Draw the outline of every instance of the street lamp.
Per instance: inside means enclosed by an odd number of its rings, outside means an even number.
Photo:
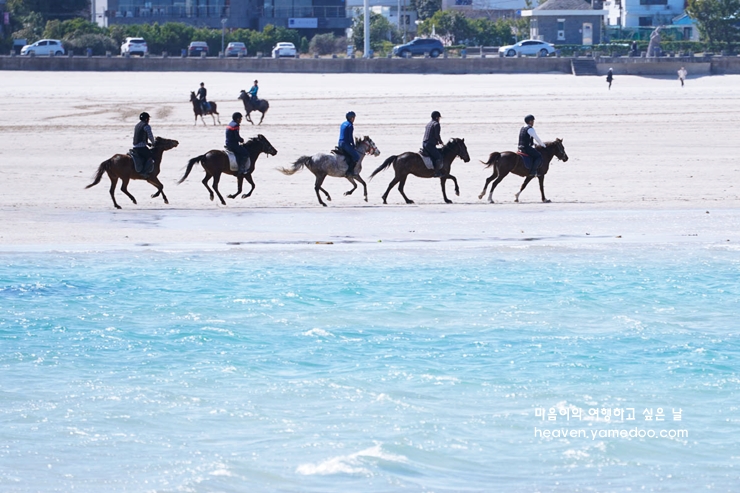
[[[227,21],[226,17],[221,19],[222,28],[222,32],[221,49],[221,53],[224,54],[224,49],[225,49],[224,45],[225,31],[225,26]]]

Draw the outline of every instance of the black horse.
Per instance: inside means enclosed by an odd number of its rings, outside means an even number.
[[[269,110],[269,102],[264,99],[259,99],[255,101],[252,101],[251,95],[244,90],[242,90],[238,98],[242,100],[244,105],[245,113],[245,117],[248,121],[254,125],[254,123],[249,115],[253,111],[258,111],[262,113],[262,115],[258,125],[261,124],[267,111]]]
[[[252,174],[255,168],[256,161],[261,153],[269,155],[276,155],[277,151],[272,145],[262,134],[250,139],[246,143],[241,144],[248,152],[251,162],[251,166],[245,175],[239,176],[236,170],[232,170],[230,167],[229,159],[226,153],[220,150],[212,150],[203,155],[198,156],[189,160],[186,171],[183,176],[178,182],[178,184],[182,183],[189,175],[195,163],[200,163],[205,171],[206,175],[202,182],[209,192],[210,196],[210,200],[214,201],[214,191],[209,187],[207,182],[213,177],[213,188],[221,201],[222,205],[226,205],[223,197],[218,190],[218,184],[222,173],[237,176],[238,182],[238,189],[236,193],[227,197],[233,199],[242,192],[242,178],[246,179],[251,185],[252,189],[241,197],[246,198],[250,196],[254,190],[255,184],[252,179]]]
[[[489,202],[493,203],[492,195],[495,188],[510,172],[523,177],[526,177],[519,191],[515,195],[515,202],[519,202],[519,196],[529,183],[534,177],[529,175],[529,171],[525,166],[523,158],[515,152],[506,151],[502,153],[496,152],[491,153],[487,162],[482,163],[489,167],[494,167],[494,171],[492,175],[486,179],[483,191],[479,194],[479,199],[482,199],[489,184],[493,181],[488,198]],[[541,153],[542,161],[537,171],[537,175],[539,180],[542,202],[549,204],[550,200],[546,199],[544,191],[544,176],[549,170],[549,165],[554,156],[564,162],[568,162],[568,157],[566,153],[561,138],[554,141],[545,143],[544,147],[537,146],[537,150]]]
[[[397,156],[391,156],[371,174],[370,179],[380,172],[392,165],[395,171],[395,176],[382,197],[384,205],[391,189],[397,184],[400,192],[407,204],[415,203],[404,194],[405,181],[410,173],[421,178],[433,178],[435,170],[427,168],[418,152],[406,152]],[[440,180],[444,201],[449,204],[453,202],[447,198],[445,186],[447,179],[451,179],[455,185],[455,192],[459,197],[459,190],[457,179],[450,174],[451,164],[456,157],[461,157],[465,163],[471,161],[463,138],[454,138],[442,147],[441,152],[443,160],[442,174]]]
[[[220,120],[220,116],[217,110],[217,104],[214,102],[208,102],[210,108],[206,111],[204,111],[200,100],[198,100],[194,92],[191,91],[190,101],[193,106],[193,110],[195,118],[194,125],[196,125],[198,116],[200,116],[202,121],[204,125],[206,125],[202,115],[207,114],[211,115],[213,119],[214,125],[216,125],[216,119],[213,115],[215,114],[218,118],[218,124],[221,124]]]

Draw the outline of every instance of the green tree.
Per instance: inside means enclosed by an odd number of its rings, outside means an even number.
[[[738,30],[735,25],[740,17],[740,0],[688,0],[687,12],[691,17],[697,21],[698,27],[703,41],[705,41],[712,47],[728,46],[732,43],[738,40]]]
[[[432,17],[436,13],[442,9],[442,0],[412,0],[411,5],[412,9],[415,9],[420,20],[424,20]]]
[[[499,19],[495,22],[484,18],[470,20],[470,27],[472,34],[472,42],[477,45],[482,46],[499,46],[509,44],[514,41],[512,31],[512,22],[508,19]]]
[[[44,22],[43,18],[40,14],[33,12],[23,17],[22,28],[19,30],[12,33],[12,38],[17,39],[26,39],[29,44],[41,39],[44,29]]]
[[[438,35],[443,37],[452,44],[468,40],[473,32],[471,28],[470,20],[460,12],[451,10],[445,11],[437,11],[432,17],[425,20],[419,25],[419,33],[425,35],[431,35],[433,30]]]
[[[382,51],[384,41],[399,42],[400,38],[396,26],[391,24],[386,17],[371,11],[370,20],[370,44],[372,50],[378,52]],[[357,50],[364,50],[364,14],[354,16],[352,30],[352,43]]]

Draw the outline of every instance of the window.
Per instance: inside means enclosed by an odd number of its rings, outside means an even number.
[[[639,17],[639,26],[642,27],[647,27],[652,26],[652,17]]]
[[[565,39],[565,30],[564,26],[565,22],[565,19],[558,19],[557,22],[557,40],[562,41],[566,40]]]
[[[666,5],[668,4],[668,0],[640,0],[640,5]]]

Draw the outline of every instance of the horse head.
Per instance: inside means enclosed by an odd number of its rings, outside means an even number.
[[[360,139],[356,139],[356,147],[360,154],[371,154],[376,157],[381,153],[373,141],[369,136],[365,136]]]
[[[460,157],[466,163],[470,161],[470,158],[468,152],[467,147],[464,142],[464,139],[457,138],[453,138],[448,141],[448,143],[443,147],[451,149],[455,152],[455,155]]]
[[[245,90],[242,89],[237,99],[239,99],[243,100],[248,97],[248,95]]]
[[[164,150],[169,150],[174,148],[178,146],[180,143],[176,140],[163,138],[159,136],[155,138],[154,147],[156,148],[160,148]]]
[[[563,143],[563,139],[558,138],[553,142],[549,143],[549,145],[554,147],[554,154],[560,161],[567,162],[569,158],[564,148]]]
[[[271,144],[262,134],[258,134],[256,139],[260,141],[262,145],[262,151],[268,155],[272,155],[272,156],[276,155],[278,151]]]
[[[196,98],[195,92],[191,91],[190,100],[192,102],[198,101],[197,100],[197,96]]]

